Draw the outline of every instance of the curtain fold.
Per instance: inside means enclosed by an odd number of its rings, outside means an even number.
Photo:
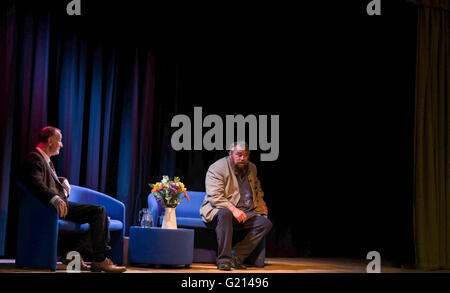
[[[57,170],[58,174],[64,174],[65,177],[69,178],[71,183],[76,184],[80,183],[81,156],[82,146],[84,142],[82,132],[83,132],[85,99],[86,75],[86,53],[87,47],[85,41],[79,41],[73,34],[71,36],[63,40],[59,48],[59,61],[61,65],[58,78],[58,107],[57,111],[58,115],[58,126],[61,130],[63,134],[63,142],[64,146],[57,158]],[[77,120],[77,124],[72,122]]]
[[[87,145],[87,162],[90,162],[86,166],[86,187],[96,190],[99,190],[99,181],[101,173],[100,163],[101,153],[102,127],[102,102],[103,98],[102,94],[103,86],[102,82],[104,75],[102,65],[103,67],[103,53],[100,47],[96,47],[94,50],[91,77],[90,79],[91,85],[89,111],[89,125]]]
[[[450,112],[450,12],[448,8],[448,1],[415,1],[418,2],[439,5],[444,9],[439,9],[429,6],[418,6],[417,52],[415,102],[414,157],[414,179],[415,184],[414,213],[415,246],[416,252],[416,264],[419,268],[428,269],[450,269],[450,179],[450,165],[449,140],[450,120],[448,116]]]
[[[13,118],[14,106],[13,99],[15,87],[15,75],[13,74],[16,69],[16,57],[17,26],[14,7],[9,7],[4,14],[0,14],[0,30],[2,37],[0,40],[0,94],[2,98],[0,100],[0,134],[0,177],[2,181],[0,185],[0,255],[5,254],[5,249],[9,198],[10,186],[11,158],[14,120]]]
[[[140,115],[138,115],[139,90],[138,85],[139,72],[138,67],[138,57],[136,54],[131,75],[132,77],[124,89],[124,97],[122,107],[122,118],[120,128],[120,136],[119,157],[118,166],[117,193],[118,199],[124,203],[128,210],[133,211],[135,206],[133,199],[137,194],[138,184],[129,184],[139,176],[138,171],[138,162],[135,160],[134,155],[139,153],[138,136],[139,123],[138,119]],[[129,222],[132,217],[131,213],[127,213],[127,217],[126,221]]]

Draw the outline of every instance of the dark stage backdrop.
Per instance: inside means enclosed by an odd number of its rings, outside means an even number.
[[[136,223],[139,209],[146,206],[146,198],[150,190],[147,183],[157,181],[163,174],[180,176],[190,190],[204,190],[204,179],[208,166],[224,155],[225,151],[172,151],[170,138],[175,129],[169,126],[174,114],[185,114],[193,118],[193,106],[202,107],[203,115],[216,114],[225,119],[225,115],[280,115],[280,155],[275,162],[262,162],[259,158],[260,151],[251,152],[251,160],[256,164],[274,227],[267,240],[267,256],[342,256],[364,258],[369,251],[378,250],[384,258],[413,263],[412,214],[412,150],[416,24],[415,8],[401,1],[383,1],[383,17],[368,17],[365,11],[366,1],[335,1],[303,4],[297,8],[259,4],[238,7],[233,4],[216,7],[210,5],[158,7],[139,2],[83,1],[83,14],[79,18],[65,15],[65,2],[51,5],[45,1],[24,5],[15,2],[14,8],[2,9],[1,44],[2,55],[1,176],[2,232],[7,225],[7,255],[14,255],[16,205],[14,185],[22,158],[36,144],[37,132],[44,125],[53,125],[62,129],[64,148],[54,160],[58,173],[69,178],[70,182],[104,192],[124,202],[127,208],[127,228]]]

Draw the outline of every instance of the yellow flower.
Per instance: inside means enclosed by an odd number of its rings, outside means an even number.
[[[183,183],[181,182],[178,183],[178,184],[181,189],[183,190],[185,187]]]

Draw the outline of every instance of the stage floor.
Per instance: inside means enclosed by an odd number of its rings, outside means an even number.
[[[366,273],[366,267],[369,261],[362,259],[324,258],[266,258],[266,266],[263,268],[256,268],[250,267],[245,270],[219,271],[214,264],[193,263],[189,269],[182,266],[146,266],[142,267],[132,266],[128,266],[127,273],[221,273]],[[48,270],[25,269],[20,269],[15,266],[15,260],[7,259],[0,259],[0,273],[39,273],[41,272],[48,273]],[[393,267],[389,262],[382,261],[381,266],[381,273],[450,273],[450,270],[427,271],[423,271],[415,269],[397,268]],[[66,273],[65,266],[59,263],[56,273]],[[85,274],[90,272],[81,272]]]

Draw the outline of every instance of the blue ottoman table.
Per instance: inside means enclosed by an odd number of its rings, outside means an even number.
[[[137,226],[131,226],[129,236],[129,262],[137,264],[173,265],[184,265],[188,267],[192,264],[193,260],[194,230],[190,229],[164,229],[156,227],[148,228],[144,228]]]

